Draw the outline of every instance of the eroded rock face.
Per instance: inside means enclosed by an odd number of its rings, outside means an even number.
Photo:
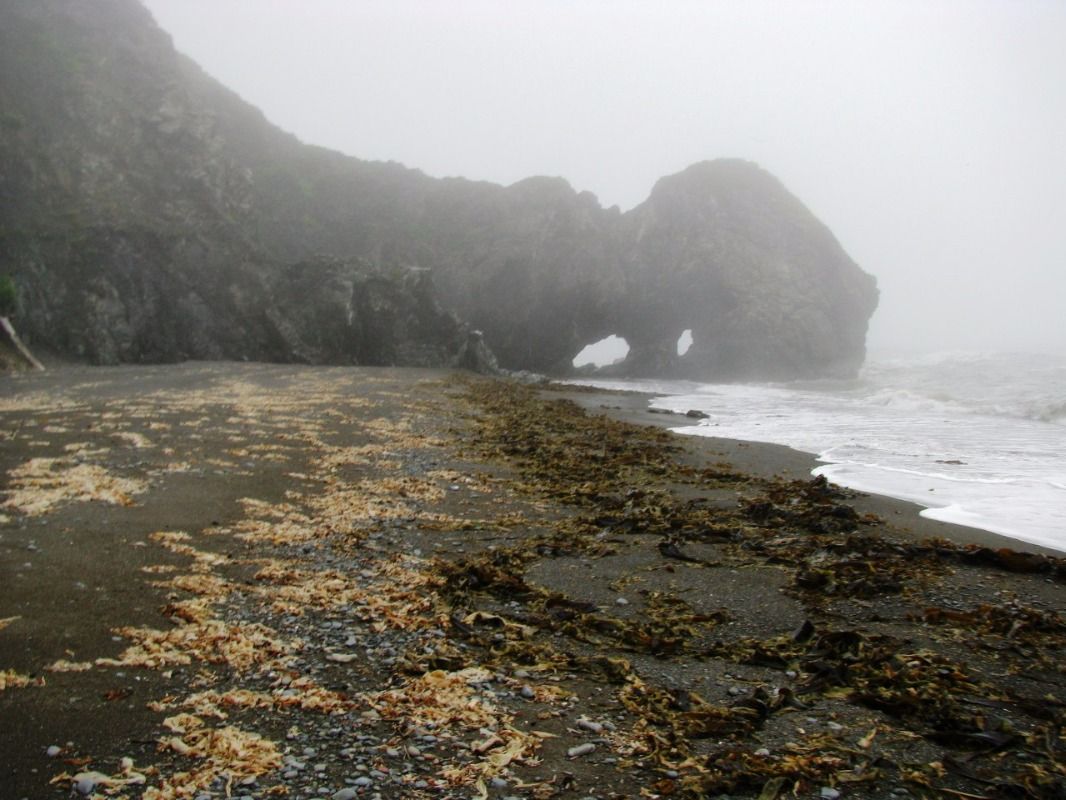
[[[0,6],[0,270],[13,276],[20,291],[20,328],[30,340],[101,363],[199,358],[241,358],[328,363],[446,364],[469,358],[488,363],[490,347],[504,368],[564,373],[584,345],[615,333],[632,345],[622,374],[702,378],[767,378],[851,374],[862,361],[866,324],[877,302],[874,281],[851,262],[830,233],[773,177],[746,161],[709,161],[659,181],[646,203],[622,215],[557,178],[531,178],[508,187],[459,179],[436,180],[394,163],[366,162],[298,142],[180,55],[137,0],[13,0]],[[676,356],[676,340],[688,328],[696,340],[684,358]]]
[[[20,326],[33,341],[94,363],[161,362],[185,359],[238,359],[343,364],[445,366],[459,362],[487,368],[492,354],[471,349],[471,329],[438,304],[430,275],[409,265],[359,257],[367,247],[340,247],[345,257],[315,258],[330,223],[350,236],[357,228],[320,211],[335,201],[328,193],[339,162],[340,183],[373,204],[373,186],[397,174],[420,181],[418,174],[392,165],[370,165],[303,145],[282,132],[179,54],[137,0],[15,0],[0,7],[0,152],[0,272],[14,277],[20,295]]]
[[[605,371],[617,375],[729,380],[854,375],[864,359],[866,326],[877,304],[876,282],[849,258],[828,229],[771,175],[748,161],[720,160],[698,164],[659,181],[646,202],[625,214],[601,209],[592,196],[575,192],[561,180],[533,179],[505,188],[470,185],[462,190],[482,201],[446,205],[456,227],[481,234],[429,248],[446,300],[485,334],[504,367],[563,372],[584,346],[614,333],[631,345],[627,360]],[[428,204],[423,228],[445,228],[434,204]],[[677,354],[678,338],[689,329],[695,342],[683,357]]]
[[[845,376],[854,374],[863,361],[867,323],[877,304],[876,284],[845,253],[829,230],[772,176],[752,164],[734,159],[699,163],[678,174],[661,179],[646,202],[626,215],[628,272],[648,307],[647,314],[632,313],[617,321],[617,330],[630,342],[631,350],[623,369],[630,374],[728,378],[795,378],[812,375]],[[676,342],[685,329],[692,330],[693,344],[683,357],[676,354]]]

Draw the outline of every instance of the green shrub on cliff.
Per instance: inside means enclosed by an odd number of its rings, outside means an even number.
[[[17,304],[17,293],[14,281],[8,275],[0,276],[0,316],[10,316],[15,313]]]

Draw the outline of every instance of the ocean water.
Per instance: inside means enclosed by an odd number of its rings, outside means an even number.
[[[600,386],[641,390],[655,394],[654,407],[683,412],[697,408],[710,416],[698,425],[678,428],[679,433],[778,443],[815,454],[822,463],[814,472],[844,486],[907,500],[925,506],[923,516],[983,529],[1066,552],[1066,354],[946,352],[919,356],[870,358],[857,380],[753,384],[707,384],[655,381],[582,381]]]

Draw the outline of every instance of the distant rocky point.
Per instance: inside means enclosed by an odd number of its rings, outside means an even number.
[[[613,333],[628,340],[629,356],[610,370],[618,375],[729,379],[852,376],[863,361],[867,323],[878,302],[875,281],[852,262],[829,231],[769,173],[739,159],[704,162],[658,181],[647,201],[623,215],[557,178],[530,178],[508,187],[459,179],[436,179],[394,163],[367,162],[299,142],[181,55],[137,0],[12,0],[0,8],[0,274],[11,275],[19,292],[19,328],[30,342],[98,363],[218,358],[339,364],[490,365],[494,355],[503,368],[564,374],[583,347]],[[679,357],[677,338],[690,329],[694,344]]]

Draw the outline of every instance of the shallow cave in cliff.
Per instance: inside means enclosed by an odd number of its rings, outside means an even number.
[[[577,369],[590,367],[598,368],[618,363],[624,360],[630,351],[630,346],[626,339],[615,334],[613,334],[587,345],[573,358],[572,365]]]

